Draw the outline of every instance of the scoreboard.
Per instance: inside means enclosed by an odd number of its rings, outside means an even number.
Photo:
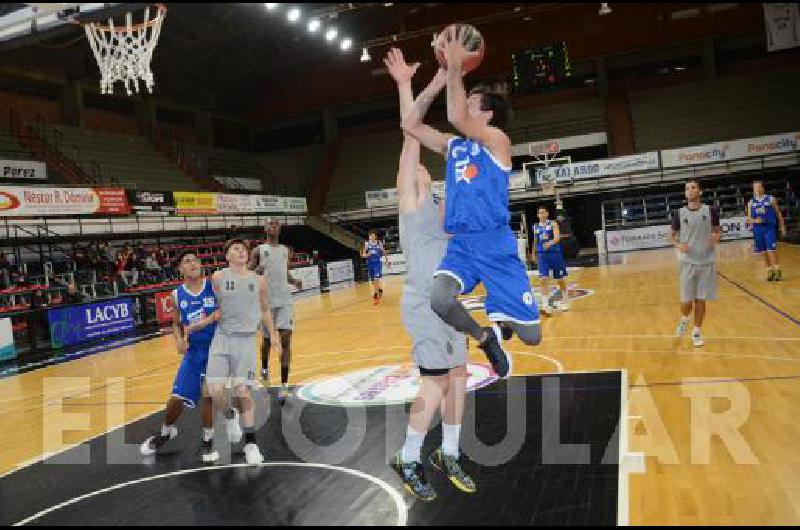
[[[515,93],[540,93],[554,90],[560,87],[571,75],[571,67],[566,42],[541,46],[516,53],[512,55],[513,74],[512,88]]]

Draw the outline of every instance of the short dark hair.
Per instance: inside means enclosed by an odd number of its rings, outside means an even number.
[[[249,250],[249,246],[245,240],[240,238],[236,238],[229,240],[225,243],[224,248],[224,253],[226,256],[231,247],[235,245],[240,244],[244,246],[246,250]]]
[[[372,235],[374,234],[377,238],[378,234],[378,231],[374,229],[370,229],[372,230],[369,230],[368,235]]]
[[[184,258],[189,255],[193,255],[197,258],[197,251],[193,250],[182,250],[177,256],[175,264],[176,263],[179,268]]]
[[[698,186],[698,188],[702,189],[702,186],[699,180],[695,178],[689,178],[685,183],[685,184],[694,183]]]
[[[763,186],[765,185],[763,180],[758,179],[760,180],[754,180],[752,183],[753,185],[757,184],[757,183],[762,185]]]
[[[474,87],[470,90],[470,95],[477,94],[481,94],[481,111],[492,111],[492,118],[488,124],[501,129],[504,129],[507,123],[510,112],[510,105],[506,94],[498,91],[492,85],[482,84]]]
[[[537,213],[540,210],[544,210],[548,212],[549,214],[549,208],[545,205],[540,205],[539,207],[538,205]]]

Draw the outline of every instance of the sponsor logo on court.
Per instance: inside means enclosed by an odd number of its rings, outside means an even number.
[[[349,407],[358,406],[382,406],[409,403],[413,401],[419,390],[420,377],[418,371],[411,364],[403,364],[364,369],[339,376],[332,377],[305,385],[297,392],[300,398],[313,403],[328,405]],[[470,363],[467,368],[469,376],[467,384],[467,391],[473,391],[489,385],[498,379],[493,370],[487,365]]]

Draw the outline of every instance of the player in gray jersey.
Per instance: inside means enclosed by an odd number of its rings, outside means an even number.
[[[405,136],[400,159],[397,181],[401,246],[405,255],[408,269],[401,305],[403,323],[413,342],[413,356],[421,377],[420,389],[411,409],[409,424],[403,449],[393,458],[392,466],[402,479],[406,490],[425,501],[433,501],[437,495],[425,476],[421,448],[436,411],[442,409],[442,446],[431,454],[428,460],[431,466],[444,473],[460,491],[473,494],[476,490],[474,481],[463,468],[460,447],[460,433],[466,393],[467,373],[466,366],[467,358],[466,337],[449,326],[432,311],[430,302],[435,270],[445,254],[448,238],[442,227],[442,207],[432,195],[430,174],[420,163],[420,143],[412,137]],[[419,65],[407,65],[399,49],[391,49],[384,62],[398,85],[401,114],[406,113],[413,103],[411,80]]]
[[[279,399],[282,405],[288,396],[288,385],[291,357],[291,342],[294,325],[294,314],[291,284],[301,290],[302,282],[293,278],[289,272],[289,264],[293,255],[288,247],[279,244],[281,225],[277,219],[269,218],[265,225],[266,242],[253,250],[250,257],[250,268],[259,274],[266,275],[269,281],[269,296],[274,325],[279,334],[283,352],[280,357],[281,369],[281,389],[279,393]],[[271,335],[265,330],[261,351],[262,371],[262,378],[267,386],[269,385],[269,364]]]
[[[706,313],[706,301],[715,300],[717,296],[716,259],[716,247],[720,240],[721,234],[719,213],[716,209],[701,203],[701,190],[698,180],[689,180],[685,185],[686,205],[674,213],[672,221],[672,241],[677,250],[680,272],[681,318],[676,333],[679,338],[683,336],[689,324],[689,318],[694,308],[694,318],[693,343],[696,348],[704,345],[701,330]]]
[[[219,306],[219,318],[216,332],[210,347],[207,369],[207,378],[210,393],[216,409],[224,411],[229,441],[236,444],[242,439],[242,428],[238,420],[241,412],[245,440],[244,451],[247,464],[258,464],[264,461],[256,442],[255,435],[255,409],[251,388],[256,381],[257,365],[257,343],[258,331],[261,324],[268,330],[272,339],[272,347],[280,352],[281,346],[279,338],[274,328],[270,307],[267,278],[247,269],[248,257],[248,246],[243,240],[235,239],[225,243],[225,254],[229,267],[214,273],[212,282]],[[231,406],[225,397],[225,386],[230,378],[232,383],[235,406]]]

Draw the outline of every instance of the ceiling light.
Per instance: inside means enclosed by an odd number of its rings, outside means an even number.
[[[301,15],[301,11],[299,8],[295,7],[291,9],[290,9],[287,14],[287,18],[289,22],[294,23],[298,21],[300,19]]]
[[[278,4],[276,3],[266,3],[265,6],[268,11],[272,11],[276,9],[278,6]]]
[[[348,51],[352,46],[353,42],[351,38],[346,38],[341,41],[340,45],[340,49],[343,51]]]
[[[367,49],[368,48],[363,48],[360,60],[363,63],[369,62],[371,61],[371,57]]]
[[[325,37],[326,41],[331,42],[337,37],[338,33],[337,29],[335,28],[331,28],[326,31]]]
[[[601,7],[599,11],[599,15],[608,15],[612,13],[612,9],[610,7],[608,3],[601,3]]]
[[[307,27],[309,32],[311,33],[315,33],[320,30],[321,26],[321,22],[317,19],[314,19],[310,20]]]

